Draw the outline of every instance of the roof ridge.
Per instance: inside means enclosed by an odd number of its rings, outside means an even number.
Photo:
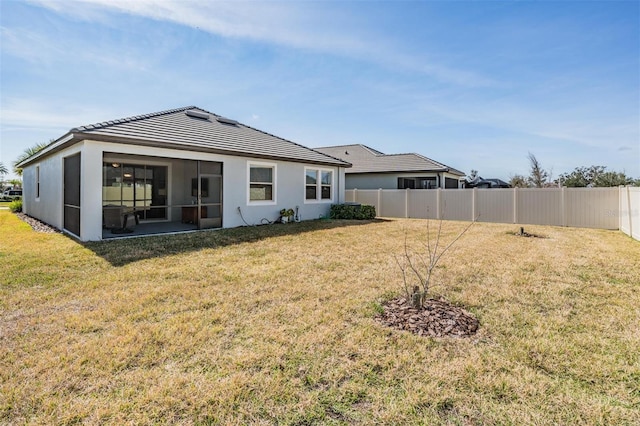
[[[383,153],[382,152],[368,146],[363,144],[358,144],[361,146],[365,149],[372,153],[373,155],[378,156],[383,155],[387,155]]]
[[[444,164],[434,160],[421,154],[415,153],[415,155],[432,162],[435,164],[442,166],[444,168],[450,169],[453,168]]]
[[[391,154],[383,154],[380,156],[392,156],[409,155],[413,155],[417,156],[427,159],[429,158],[419,155],[421,154],[413,153],[393,153]]]
[[[196,106],[187,106],[184,107],[167,110],[145,114],[133,116],[101,122],[76,127],[71,129],[70,132],[80,132],[86,130],[93,130],[108,127],[113,125],[132,122],[158,116],[171,114],[192,109],[198,109],[213,115],[217,115]]]
[[[354,144],[334,145],[322,147],[317,147],[314,149],[319,149],[340,148],[351,147],[355,146],[360,147],[368,151],[372,154],[376,156],[383,155],[387,155],[375,149],[363,144],[356,143]]]
[[[460,174],[465,175],[465,173],[455,168],[439,162],[432,159],[421,154],[415,154],[423,158],[441,166],[451,172],[452,171],[462,173]]]

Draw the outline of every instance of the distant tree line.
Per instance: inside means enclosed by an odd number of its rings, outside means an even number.
[[[512,187],[527,188],[562,187],[613,187],[623,185],[640,186],[640,178],[635,179],[624,172],[608,171],[606,166],[577,167],[572,172],[560,174],[558,178],[552,179],[552,172],[543,168],[539,160],[532,153],[528,153],[528,157],[530,165],[530,172],[528,176],[518,174],[511,176],[509,183]]]

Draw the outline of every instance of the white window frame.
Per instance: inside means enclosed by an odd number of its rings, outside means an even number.
[[[316,167],[304,167],[303,184],[303,199],[305,204],[324,203],[333,203],[335,192],[335,180],[336,170],[328,168]],[[306,180],[307,172],[310,171],[316,171],[316,199],[306,199],[306,191],[307,185]],[[322,199],[322,172],[331,172],[331,195],[329,199]]]
[[[246,186],[247,190],[247,205],[273,205],[277,204],[277,164],[275,163],[248,161],[247,164],[247,170],[246,174],[247,178],[247,182]],[[272,200],[251,200],[251,175],[250,171],[252,167],[269,168],[273,169],[272,176]]]

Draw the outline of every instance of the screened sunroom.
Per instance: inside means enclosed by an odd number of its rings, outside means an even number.
[[[102,168],[103,239],[116,237],[125,234],[139,235],[211,228],[218,228],[222,226],[222,194],[223,164],[219,162],[126,155],[113,153],[104,153]]]

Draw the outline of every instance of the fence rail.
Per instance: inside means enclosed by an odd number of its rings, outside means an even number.
[[[547,188],[479,189],[395,190],[382,189],[374,190],[347,190],[345,196],[347,202],[375,205],[378,216],[389,217],[458,220],[505,223],[548,225],[621,230],[636,239],[640,239],[640,188],[628,187],[614,188]]]

